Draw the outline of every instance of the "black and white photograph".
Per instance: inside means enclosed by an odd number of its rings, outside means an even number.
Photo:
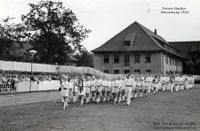
[[[200,131],[200,1],[196,0],[0,0],[0,131]]]

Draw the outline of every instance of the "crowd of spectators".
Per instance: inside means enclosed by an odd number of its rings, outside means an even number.
[[[18,73],[8,72],[2,72],[4,73],[0,73],[0,83],[7,83],[12,80],[14,80],[16,82],[31,81],[29,80],[36,81],[52,80],[58,80],[60,79],[60,75],[56,74],[39,73],[34,73],[32,76],[31,74],[27,72],[28,73],[20,73],[16,72]]]
[[[41,73],[34,73],[32,76],[30,72],[0,72],[0,92],[5,92],[16,91],[16,84],[20,82],[24,82],[25,81],[29,82],[31,81],[29,80],[38,82],[42,81],[45,81],[50,80],[48,81],[55,80],[60,80],[60,76],[59,74]]]

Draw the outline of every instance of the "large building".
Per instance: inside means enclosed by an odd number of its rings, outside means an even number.
[[[153,32],[139,23],[135,22],[129,26],[99,47],[91,51],[94,53],[94,68],[106,73],[114,74],[133,73],[137,72],[144,73],[148,72],[155,73],[164,73],[162,74],[171,73],[182,73],[183,67],[183,63],[184,57],[179,49],[174,47],[163,38],[157,34],[157,29]]]

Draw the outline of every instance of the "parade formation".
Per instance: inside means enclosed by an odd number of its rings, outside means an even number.
[[[194,77],[185,75],[155,75],[147,74],[149,75],[135,74],[130,74],[115,78],[111,78],[113,79],[108,78],[91,76],[84,76],[84,75],[76,77],[69,77],[61,79],[60,83],[61,85],[60,89],[61,91],[61,100],[64,104],[63,105],[63,109],[69,106],[69,103],[74,102],[72,103],[80,102],[81,107],[86,103],[96,103],[107,102],[111,101],[115,104],[125,101],[129,107],[133,98],[134,99],[142,97],[146,97],[150,94],[156,95],[159,91],[166,92],[176,92],[187,89],[186,90],[190,89],[194,87]]]

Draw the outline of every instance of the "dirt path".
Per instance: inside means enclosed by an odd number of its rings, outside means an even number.
[[[50,92],[51,96],[47,93],[48,99],[46,99],[46,93],[38,94],[38,97],[37,97],[36,93],[33,97],[41,98],[47,100],[51,100],[46,102],[39,102],[27,104],[11,106],[4,106],[0,107],[0,131],[24,131],[22,130],[29,131],[161,131],[200,131],[200,88],[195,88],[190,90],[173,93],[165,92],[166,93],[161,92],[157,95],[150,95],[146,98],[141,98],[133,100],[131,106],[127,107],[125,103],[122,103],[115,105],[111,103],[91,104],[87,104],[82,107],[80,107],[79,103],[74,104],[70,104],[69,108],[65,110],[62,110],[62,103],[54,100],[59,98],[58,92]],[[22,95],[25,98],[29,99],[30,97],[28,93],[29,98]],[[13,101],[14,96],[11,100]]]

